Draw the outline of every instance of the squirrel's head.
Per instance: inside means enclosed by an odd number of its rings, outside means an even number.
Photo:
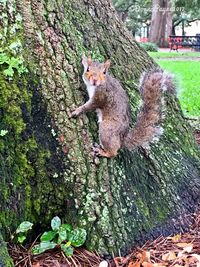
[[[83,78],[84,81],[86,85],[93,86],[97,86],[101,85],[105,82],[108,69],[110,65],[110,60],[105,61],[107,62],[101,63],[97,62],[93,62],[91,57],[86,58],[88,57],[83,56],[82,59],[82,63],[84,67]]]

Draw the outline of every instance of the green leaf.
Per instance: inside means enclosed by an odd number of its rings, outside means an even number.
[[[69,241],[64,245],[67,247],[71,246],[71,241]]]
[[[3,71],[4,75],[12,77],[14,75],[14,71],[12,67],[9,66],[9,68]]]
[[[65,229],[65,228],[62,227],[64,226],[61,226],[58,232],[59,236],[59,238],[61,242],[67,240],[67,233]]]
[[[23,242],[26,238],[26,236],[22,235],[20,236],[18,236],[18,241],[21,245]]]
[[[21,65],[21,66],[18,67],[18,70],[19,74],[26,73],[28,72],[28,69],[25,67]]]
[[[44,232],[40,238],[41,241],[43,242],[47,241],[51,241],[55,236],[57,233],[58,232],[52,231],[47,231],[49,232]]]
[[[57,244],[53,242],[49,242],[50,241],[46,242],[41,242],[40,244],[36,245],[32,248],[32,252],[34,255],[42,253],[46,251],[47,250],[55,248]]]
[[[85,243],[87,234],[85,229],[79,228],[74,229],[73,231],[71,231],[70,235],[69,240],[73,246],[78,247],[84,244]]]
[[[73,230],[72,225],[68,224],[62,224],[59,230],[59,233],[61,232],[61,234],[59,234],[59,238],[60,239],[59,241],[61,242],[67,240],[69,240],[70,234],[72,230]]]
[[[8,63],[6,64],[8,64],[10,59],[9,58],[5,53],[0,53],[0,64]]]
[[[73,248],[72,246],[68,246],[65,244],[61,244],[61,248],[63,252],[64,252],[67,257],[71,257],[73,254],[74,249]]]
[[[2,136],[2,137],[6,135],[8,132],[8,130],[1,130],[0,132],[0,136]]]
[[[22,60],[20,58],[16,58],[12,57],[10,59],[9,66],[13,68],[16,68],[16,70],[21,63],[22,65]]]
[[[61,225],[61,221],[59,217],[57,216],[55,217],[51,220],[51,226],[53,231],[55,231],[59,229]]]
[[[62,224],[62,226],[67,232],[71,232],[73,228],[72,229],[72,225],[68,224]]]
[[[32,229],[33,223],[32,223],[28,221],[25,221],[21,223],[18,228],[17,227],[16,233],[22,233],[26,232],[31,229]]]

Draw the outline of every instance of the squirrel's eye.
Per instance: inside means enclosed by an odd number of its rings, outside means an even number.
[[[106,70],[105,71],[104,69],[103,74],[106,74]]]
[[[86,71],[89,72],[89,66]]]

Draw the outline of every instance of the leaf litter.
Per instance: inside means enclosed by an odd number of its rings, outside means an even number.
[[[169,236],[167,237],[161,236],[154,240],[149,240],[141,247],[137,247],[133,248],[132,252],[125,257],[114,257],[110,260],[106,260],[102,258],[96,253],[90,252],[83,248],[76,248],[72,257],[66,257],[62,251],[58,248],[53,249],[41,254],[33,256],[30,252],[32,250],[19,245],[8,245],[9,252],[13,260],[16,267],[184,267],[200,267],[200,213],[193,215],[193,220],[194,222],[187,233],[179,233],[173,236]]]

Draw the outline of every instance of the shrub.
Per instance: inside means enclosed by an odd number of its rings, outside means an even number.
[[[147,42],[145,43],[139,43],[140,46],[146,51],[153,52],[157,52],[158,51],[158,47],[155,43]]]

